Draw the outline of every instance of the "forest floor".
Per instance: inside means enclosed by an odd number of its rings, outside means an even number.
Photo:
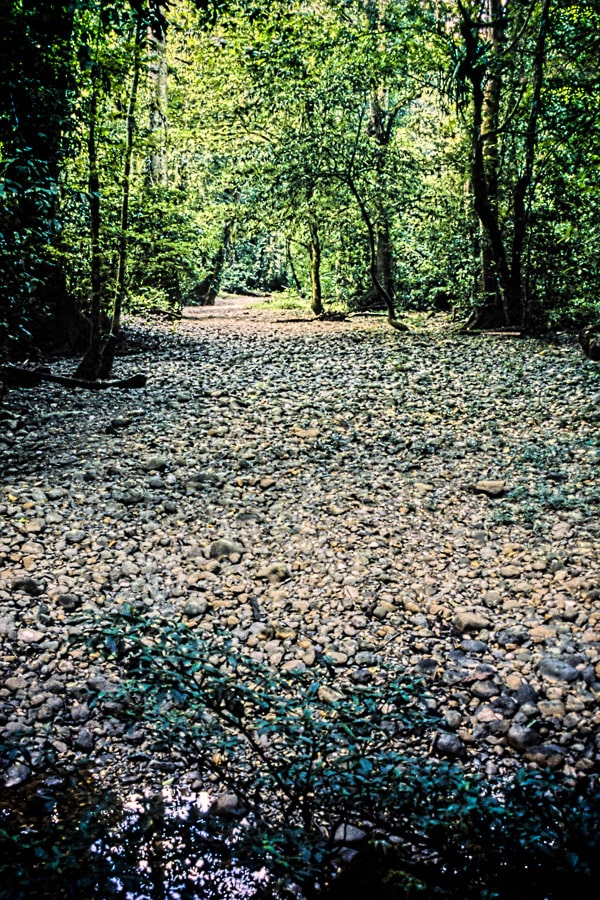
[[[264,309],[247,298],[221,301],[213,308],[189,309],[176,325],[129,323],[133,352],[118,359],[115,376],[147,371],[150,383],[143,391],[69,392],[57,385],[9,393],[1,412],[0,455],[0,740],[26,733],[31,746],[51,744],[64,760],[87,754],[98,771],[120,770],[125,781],[151,779],[169,769],[194,784],[182,761],[152,754],[142,723],[128,729],[92,698],[114,688],[115,672],[97,655],[68,642],[87,628],[81,623],[129,603],[207,632],[216,625],[230,632],[234,646],[280,671],[318,671],[325,659],[341,682],[368,683],[388,661],[423,679],[443,725],[430,738],[431,754],[454,758],[489,774],[535,765],[583,775],[597,771],[600,758],[600,486],[600,369],[581,355],[576,343],[455,334],[447,318],[413,318],[411,333],[396,333],[375,317],[317,323],[301,312]],[[4,774],[11,785],[28,777],[28,765],[15,762]],[[72,372],[73,360],[59,360],[57,371]]]

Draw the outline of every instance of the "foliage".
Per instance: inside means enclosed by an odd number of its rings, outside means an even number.
[[[6,790],[0,796],[0,899],[5,900],[24,900],[31,897],[59,899],[77,896],[105,898],[117,895],[111,884],[112,878],[111,865],[95,849],[95,845],[118,821],[119,804],[114,796],[106,793],[83,768],[68,773],[46,759],[44,769],[29,782]],[[0,756],[5,759],[15,755],[14,748],[0,747]]]
[[[543,64],[534,63],[543,3],[501,3],[498,22],[486,23],[484,7],[476,3],[333,0],[320,4],[239,2],[86,2],[56,5],[57,16],[43,3],[14,4],[7,17],[0,75],[7,88],[0,101],[0,253],[1,281],[0,345],[26,353],[45,336],[68,336],[91,306],[90,218],[96,198],[100,209],[97,257],[104,313],[109,313],[118,278],[119,248],[127,247],[124,305],[176,307],[196,293],[221,250],[225,231],[230,237],[223,277],[227,289],[267,291],[287,287],[356,309],[380,303],[382,280],[401,307],[424,309],[442,305],[465,318],[488,307],[502,252],[508,261],[518,315],[530,328],[579,326],[598,318],[597,211],[600,198],[598,179],[598,3],[579,6],[566,0],[550,4]],[[142,43],[140,91],[133,117],[127,113],[135,65],[134,21],[140,13],[166,53],[164,109],[157,112],[153,71],[156,51]],[[482,227],[473,182],[474,85],[481,87],[485,168],[494,214]],[[87,136],[90,127],[92,74],[97,94],[94,113],[99,184],[97,199],[88,184]],[[131,153],[128,235],[120,232],[126,154]],[[497,261],[486,259],[490,222],[493,226]],[[158,155],[167,167],[158,181],[151,172]]]
[[[573,896],[591,900],[597,891],[600,805],[599,793],[580,791],[554,778],[537,773],[521,773],[507,784],[472,782],[443,772],[425,782],[429,797],[422,799],[417,788],[415,816],[421,824],[419,834],[412,848],[392,843],[370,847],[351,864],[329,894],[330,899],[363,897],[365,891],[376,885],[379,900],[444,897],[456,900],[491,900],[496,897],[517,900],[566,900]]]
[[[222,874],[236,864],[248,874],[266,865],[273,897],[295,896],[295,884],[305,896],[360,896],[357,885],[380,883],[378,896],[519,897],[525,885],[528,897],[566,898],[574,885],[580,898],[589,896],[598,872],[600,801],[597,794],[531,771],[504,783],[466,774],[460,767],[426,756],[433,722],[420,686],[391,670],[371,685],[341,685],[324,657],[316,673],[277,673],[245,657],[226,635],[201,636],[196,629],[125,608],[95,625],[89,644],[108,658],[116,689],[95,698],[133,731],[142,727],[150,734],[155,758],[167,762],[169,769],[192,766],[213,796],[235,797],[233,804],[201,813],[192,801],[169,810],[168,799],[142,798],[138,806],[102,819],[94,832],[75,844],[99,879],[108,860],[114,889],[102,896],[119,896],[118,886],[137,884],[137,891],[151,890],[158,877],[183,896],[198,896],[180,860],[203,856]],[[9,814],[0,838],[19,848],[18,865],[3,854],[7,885],[33,852],[41,862],[29,872],[32,880],[47,870],[71,873],[64,832],[70,822],[52,790],[41,817],[53,810],[54,828],[50,842],[35,827],[16,834]],[[365,830],[363,848],[345,874],[343,828],[349,824]],[[85,818],[99,797],[93,793],[78,811]]]
[[[511,780],[490,781],[427,755],[431,729],[440,725],[428,712],[422,687],[389,669],[370,685],[343,686],[324,657],[315,673],[278,673],[245,657],[226,634],[203,636],[201,630],[126,608],[91,625],[90,647],[106,656],[113,685],[94,699],[101,713],[103,704],[133,732],[142,728],[150,737],[155,763],[171,772],[191,766],[204,782],[214,805],[177,795],[177,778],[171,776],[159,794],[117,798],[82,770],[38,777],[28,786],[7,790],[0,806],[0,897],[7,900],[30,896],[69,896],[69,891],[85,891],[86,896],[226,896],[227,878],[257,897],[360,897],[367,888],[379,897],[520,898],[563,900],[574,895],[591,898],[599,876],[600,798],[591,783],[578,786],[536,772],[520,773]],[[359,851],[348,865],[343,834],[349,824],[364,830],[364,840],[351,845]],[[268,875],[257,881],[253,874],[266,867]],[[218,796],[230,799],[220,807]]]
[[[72,22],[72,12],[61,4],[55,11],[46,4],[16,3],[3,6],[3,26],[0,41],[0,224],[0,353],[16,352],[16,345],[21,343],[24,353],[30,351],[50,322],[55,302],[60,299],[64,282],[60,261],[54,253],[59,226],[57,205],[59,176],[69,129],[70,107],[67,95],[69,85],[68,44]]]

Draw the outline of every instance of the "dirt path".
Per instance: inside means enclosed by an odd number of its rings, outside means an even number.
[[[67,643],[87,619],[126,604],[204,629],[225,628],[240,651],[281,671],[315,671],[332,666],[341,682],[370,683],[390,661],[423,678],[442,722],[430,742],[434,752],[493,774],[526,765],[547,766],[582,775],[597,770],[600,684],[599,372],[574,346],[453,335],[441,319],[429,332],[397,334],[375,318],[341,323],[302,321],[299,312],[257,309],[255,299],[235,298],[205,309],[188,309],[176,327],[132,325],[140,351],[119,361],[117,375],[147,370],[151,381],[142,393],[69,394],[49,383],[34,394],[12,392],[0,445],[0,737],[21,733],[41,749],[49,740],[65,759],[87,753],[97,769],[126,768],[132,746],[138,759],[131,780],[154,777],[157,765],[143,728],[125,729],[95,697],[99,688],[120,677],[100,659]],[[162,763],[191,778],[182,761],[165,758]],[[10,783],[27,777],[27,768],[10,768]]]

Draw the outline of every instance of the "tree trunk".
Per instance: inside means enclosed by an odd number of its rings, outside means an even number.
[[[295,268],[293,257],[291,250],[291,240],[286,240],[286,259],[292,278],[295,287],[300,297],[305,297],[305,292],[299,278]]]
[[[318,229],[314,222],[309,222],[310,242],[309,250],[310,256],[311,303],[311,308],[313,313],[318,316],[323,315],[322,288],[320,275],[321,261],[321,250]]]
[[[164,6],[158,5],[159,20],[155,21],[148,29],[147,35],[149,56],[148,74],[150,91],[150,106],[149,127],[152,138],[152,151],[147,162],[148,179],[152,185],[163,188],[168,187],[167,133],[168,79],[166,33],[164,25]]]
[[[527,194],[531,192],[534,168],[542,85],[543,84],[550,10],[552,0],[543,0],[540,15],[540,21],[534,54],[532,95],[525,139],[525,156],[522,174],[517,182],[513,197],[513,206],[514,226],[511,253],[512,272],[511,289],[511,300],[514,304],[518,300],[524,322],[527,314],[527,305],[523,285],[523,250],[528,227],[532,197],[526,202]]]
[[[221,242],[212,259],[209,273],[204,280],[191,291],[190,298],[193,304],[204,306],[210,306],[214,305],[220,287],[228,249],[230,245],[233,222],[227,222],[224,228]]]
[[[135,114],[140,76],[141,60],[141,41],[143,29],[143,13],[141,7],[138,12],[134,40],[133,73],[126,120],[126,144],[122,188],[122,197],[118,254],[118,263],[111,331],[112,335],[118,335],[120,330],[121,314],[125,294],[128,245],[129,213],[129,206],[131,182],[131,172],[133,153],[135,126]]]
[[[394,300],[378,277],[377,266],[377,240],[375,228],[368,210],[352,176],[348,173],[346,180],[349,188],[356,201],[367,230],[370,260],[369,270],[374,291],[375,302],[382,304],[387,310],[389,324],[398,330],[409,330],[396,319]]]
[[[391,300],[393,304],[395,300],[395,281],[393,267],[393,250],[390,239],[389,230],[389,226],[386,215],[382,215],[376,230],[376,258],[375,262],[377,279],[378,283],[381,284],[386,294]]]
[[[483,91],[481,125],[482,162],[488,200],[494,215],[498,215],[499,155],[498,134],[502,80],[501,76],[499,55],[503,38],[502,17],[502,6],[500,0],[488,0],[487,18],[490,22],[488,36],[491,44],[490,59]],[[493,317],[497,318],[502,309],[500,292],[491,243],[485,229],[480,223],[480,262],[481,294],[485,310],[492,313]]]
[[[96,63],[92,72],[92,88],[90,104],[88,139],[88,163],[89,169],[88,186],[90,217],[91,279],[91,299],[89,319],[90,335],[88,348],[75,373],[75,377],[89,381],[96,380],[100,370],[102,350],[101,345],[101,294],[102,288],[100,246],[100,192],[96,135],[98,96],[98,71]]]
[[[377,86],[371,90],[369,109],[369,116],[366,127],[367,134],[372,137],[379,150],[375,174],[378,196],[373,223],[364,203],[359,202],[363,219],[368,228],[371,260],[370,266],[373,302],[384,304],[387,310],[389,323],[396,328],[401,327],[396,318],[395,305],[395,283],[393,257],[393,249],[390,237],[390,215],[385,203],[384,173],[386,149],[391,142],[393,125],[397,110],[390,111],[387,93],[383,87]],[[379,18],[384,14],[385,0],[380,0],[377,12],[377,21],[370,26],[380,28]]]
[[[472,146],[472,177],[475,209],[484,232],[482,246],[493,261],[493,266],[482,255],[482,284],[490,288],[483,308],[478,311],[475,324],[523,327],[526,312],[522,269],[523,248],[529,222],[529,211],[525,200],[532,185],[540,101],[543,78],[549,10],[552,0],[543,0],[533,63],[533,88],[525,137],[522,170],[513,192],[513,234],[510,249],[506,245],[500,223],[498,208],[498,148],[497,144],[501,83],[499,55],[508,8],[498,0],[490,0],[486,20],[473,21],[460,0],[461,30],[465,46],[464,76],[471,82],[473,103]],[[486,30],[491,38],[491,53],[482,54],[481,36]],[[497,281],[498,290],[492,298],[490,276]]]

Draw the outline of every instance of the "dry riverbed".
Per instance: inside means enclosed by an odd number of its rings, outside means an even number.
[[[20,733],[34,750],[51,744],[63,761],[87,756],[95,770],[141,783],[171,770],[194,782],[181,760],[151,754],[143,724],[130,728],[110,715],[110,702],[93,703],[99,691],[113,689],[119,672],[71,638],[82,630],[82,615],[99,616],[126,603],[208,633],[216,626],[230,633],[234,647],[279,671],[307,671],[333,667],[340,682],[371,683],[388,661],[421,678],[442,723],[429,739],[429,752],[493,774],[526,766],[548,767],[582,777],[597,771],[600,754],[600,486],[600,368],[584,359],[574,342],[552,345],[531,340],[451,334],[447,323],[407,334],[395,333],[378,320],[357,318],[343,323],[299,321],[299,312],[255,309],[251,302],[235,302],[189,311],[177,326],[130,324],[135,353],[118,359],[116,376],[147,371],[150,383],[143,391],[70,392],[49,383],[33,392],[11,391],[0,415],[0,742]],[[30,775],[26,762],[14,762],[3,771],[6,784],[16,784]],[[68,372],[74,363],[62,360],[56,368]]]

